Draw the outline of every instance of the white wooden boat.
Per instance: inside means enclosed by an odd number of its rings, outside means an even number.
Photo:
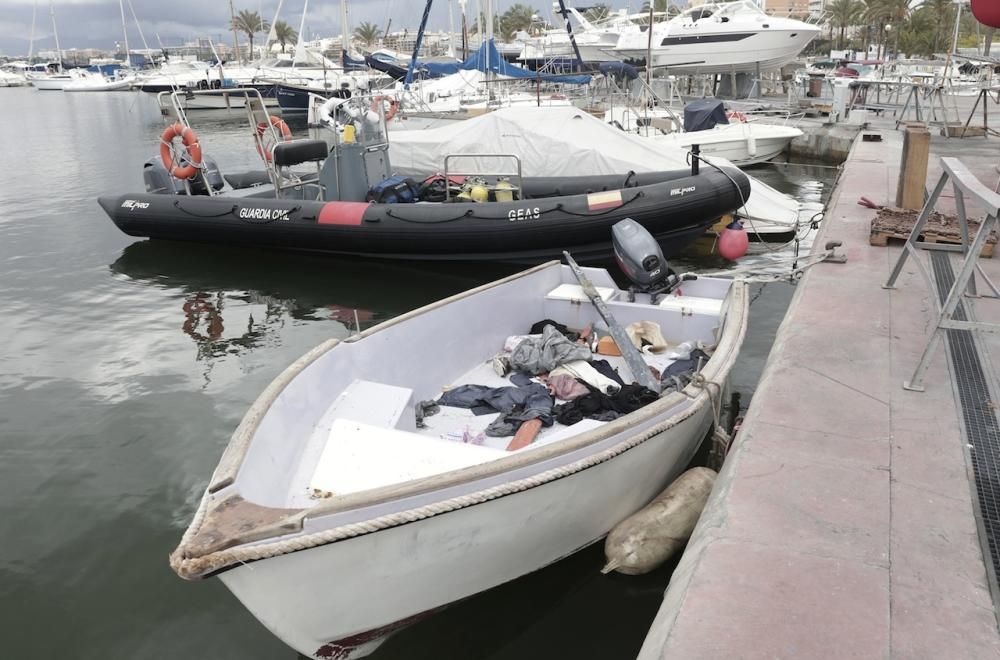
[[[804,133],[796,127],[767,124],[756,122],[739,122],[726,125],[719,125],[707,130],[649,135],[658,144],[667,144],[686,151],[697,143],[703,154],[728,160],[738,166],[743,167],[766,162],[785,152],[790,142]]]
[[[627,132],[650,138],[663,145],[667,145],[685,152],[690,151],[692,146],[698,144],[702,155],[725,159],[741,168],[766,162],[783,153],[788,148],[790,141],[804,134],[802,130],[793,126],[765,123],[737,112],[733,113],[729,124],[717,124],[708,129],[687,131],[677,125],[680,115],[668,109],[654,108],[635,108],[627,106],[616,106],[605,112],[605,121]]]
[[[63,91],[68,92],[93,92],[122,91],[130,89],[135,79],[130,77],[114,80],[101,77],[95,77],[77,80],[63,85]]]
[[[441,607],[542,568],[602,538],[617,523],[646,504],[685,468],[713,423],[713,410],[739,351],[747,326],[748,296],[743,282],[708,278],[690,281],[655,304],[642,292],[631,303],[604,269],[584,269],[621,325],[640,320],[656,320],[668,341],[694,340],[716,345],[697,382],[608,423],[586,419],[571,426],[552,425],[529,446],[508,453],[505,439],[490,438],[482,445],[462,442],[465,428],[483,428],[493,417],[445,407],[418,429],[413,406],[459,384],[509,385],[487,364],[508,335],[523,334],[535,321],[548,318],[578,329],[600,319],[567,266],[550,262],[403,315],[344,340],[328,340],[297,360],[262,393],[235,433],[170,564],[181,577],[194,580],[216,575],[269,630],[306,657],[347,659],[367,655],[396,630]],[[642,358],[662,367],[671,361],[661,355]],[[623,358],[608,358],[628,380]]]

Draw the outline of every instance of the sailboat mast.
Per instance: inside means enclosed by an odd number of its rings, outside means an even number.
[[[29,40],[29,45],[28,62],[30,65],[33,55],[33,47],[35,36],[37,4],[37,0],[34,0],[33,7],[31,29]]]
[[[454,34],[455,36],[455,31],[453,10],[454,0],[448,0],[449,33],[449,56],[454,58],[456,56]]]
[[[347,71],[348,67],[348,52],[350,45],[349,41],[347,0],[341,0],[341,4],[342,58],[342,66],[344,71]]]
[[[234,41],[234,49],[238,66],[242,66],[242,61],[239,46],[237,29],[235,19],[235,14],[232,0],[229,0],[229,4],[231,19],[231,24]]]
[[[419,27],[411,60],[404,81],[405,89],[409,90],[409,85],[412,84],[414,72],[422,43],[423,37],[433,0],[427,0]]]
[[[63,66],[61,48],[59,43],[54,11],[54,3],[50,0],[50,13],[52,22],[59,69],[61,71],[63,70]]]
[[[568,11],[563,0],[558,0],[558,11],[564,20],[567,33],[581,70],[586,70],[580,51],[573,32]]]
[[[126,19],[124,9],[124,0],[119,0],[124,40],[125,58],[126,66],[130,66],[129,46],[127,32]]]

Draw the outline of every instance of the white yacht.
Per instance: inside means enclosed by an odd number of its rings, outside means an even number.
[[[792,19],[767,15],[749,0],[736,2],[710,3],[691,8],[667,22],[654,24],[651,43],[645,25],[621,33],[616,46],[605,52],[617,59],[645,60],[649,49],[652,67],[669,67],[672,72],[687,74],[735,73],[778,68],[795,58],[820,31],[819,26]]]
[[[601,21],[592,23],[575,8],[568,7],[567,10],[580,27],[574,30],[574,36],[582,59],[587,62],[614,61],[618,58],[606,52],[617,45],[620,33],[636,26],[632,19],[646,15],[630,15],[624,10],[619,10]],[[568,34],[564,26],[546,31],[543,35],[526,40],[517,59],[524,62],[551,60],[557,58],[575,58],[575,54]]]

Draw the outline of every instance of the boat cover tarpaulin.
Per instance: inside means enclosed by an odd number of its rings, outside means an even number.
[[[638,78],[638,70],[633,66],[623,62],[616,61],[610,62],[601,62],[598,66],[599,71],[605,75],[617,75],[622,76],[630,80],[634,80]]]
[[[517,154],[521,160],[522,174],[526,177],[575,176],[675,170],[688,167],[687,152],[641,136],[626,133],[579,109],[569,106],[503,108],[468,120],[453,122],[441,127],[407,131],[393,131],[390,136],[390,156],[394,171],[409,175],[425,175],[443,171],[445,156],[449,154]],[[752,192],[745,211],[753,219],[791,225],[798,220],[800,205],[797,201],[750,176]],[[514,164],[511,159],[471,158],[456,161],[450,167],[463,172],[476,171],[486,174],[512,171]],[[708,158],[719,165],[731,164],[724,159]]]
[[[543,74],[525,69],[507,62],[499,53],[493,40],[489,40],[483,43],[477,51],[471,54],[463,63],[440,63],[430,62],[418,63],[419,67],[424,69],[435,76],[450,75],[462,70],[476,70],[484,72],[488,71],[511,78],[539,80],[572,84],[587,84],[591,82],[591,77],[584,75],[572,76]]]
[[[684,108],[684,115],[683,120],[684,130],[688,132],[713,129],[717,124],[729,124],[723,102],[713,98],[707,98],[690,102]]]

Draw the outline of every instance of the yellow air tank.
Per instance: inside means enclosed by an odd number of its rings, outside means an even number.
[[[516,189],[506,177],[499,177],[495,187],[495,198],[497,202],[510,202],[514,201],[514,192]]]
[[[476,184],[470,188],[469,193],[472,199],[477,202],[487,202],[489,195],[489,191],[486,185]]]

